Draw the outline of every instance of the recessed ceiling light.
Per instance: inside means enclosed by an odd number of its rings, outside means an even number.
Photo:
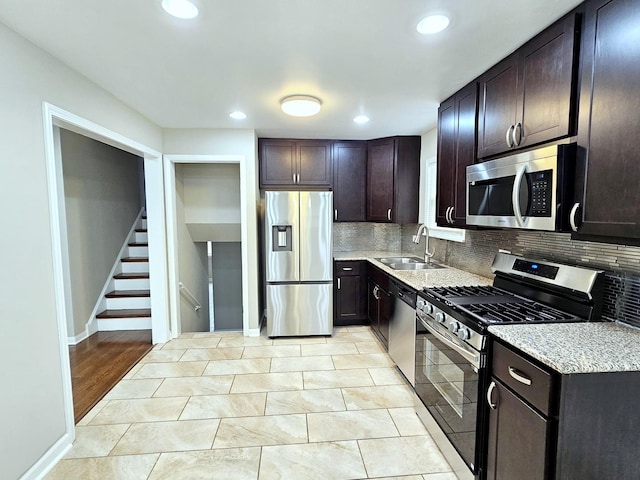
[[[288,115],[299,117],[306,117],[315,115],[320,111],[322,103],[320,99],[309,95],[292,95],[284,98],[280,101],[282,111]]]
[[[449,18],[445,15],[441,14],[434,14],[424,18],[418,23],[417,28],[418,32],[422,34],[432,34],[440,32],[447,28],[450,22]]]
[[[364,124],[368,122],[369,122],[370,118],[365,115],[359,115],[355,117],[354,117],[353,121],[356,123],[360,124]]]
[[[162,8],[169,14],[177,18],[184,19],[192,19],[198,16],[199,12],[198,8],[194,3],[189,0],[162,0]]]
[[[231,113],[230,112],[229,116],[234,119],[238,120],[242,120],[247,118],[247,115],[243,112],[239,111],[235,111]]]

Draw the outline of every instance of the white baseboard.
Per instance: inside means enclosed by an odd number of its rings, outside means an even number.
[[[61,438],[42,455],[39,459],[28,471],[24,473],[20,480],[39,480],[44,478],[44,477],[60,460],[71,448],[74,439],[72,434],[65,432]]]
[[[258,329],[246,329],[244,332],[244,336],[255,337],[261,336],[260,335],[260,328],[256,328]]]

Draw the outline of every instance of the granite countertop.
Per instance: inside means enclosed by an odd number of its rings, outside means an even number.
[[[617,322],[578,323],[523,325],[498,325],[489,327],[489,332],[562,374],[570,374],[629,371],[640,371],[640,330]]]
[[[411,271],[395,270],[374,259],[379,258],[393,256],[416,256],[412,254],[407,254],[400,252],[378,251],[352,251],[348,252],[334,252],[334,260],[366,260],[395,278],[417,290],[421,290],[425,287],[477,285],[488,285],[492,283],[492,279],[474,274],[450,267],[430,270],[419,270]]]

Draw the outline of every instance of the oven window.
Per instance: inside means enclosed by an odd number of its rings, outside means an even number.
[[[477,463],[476,430],[478,423],[478,401],[480,377],[481,373],[459,354],[428,332],[419,329],[416,334],[416,369],[415,388],[418,396],[447,436],[449,440],[472,470]]]

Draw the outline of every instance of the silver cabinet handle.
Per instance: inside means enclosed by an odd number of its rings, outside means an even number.
[[[341,288],[341,278],[338,278],[337,281],[337,289],[340,290]]]
[[[578,231],[578,227],[576,221],[576,217],[577,211],[580,206],[580,203],[575,203],[570,211],[569,220],[572,231],[576,232]]]
[[[300,175],[298,172],[296,175],[296,183],[299,184],[300,182]]]
[[[512,193],[512,204],[517,224],[521,227],[524,223],[524,219],[521,213],[520,204],[520,195],[521,183],[525,173],[526,173],[526,165],[522,165],[516,174],[513,186]]]
[[[518,370],[510,366],[509,365],[508,370],[510,376],[519,382],[525,385],[529,386],[532,384],[532,380]]]
[[[487,402],[489,406],[492,410],[496,410],[497,406],[497,403],[493,403],[492,400],[492,396],[493,392],[496,387],[496,385],[494,381],[492,381],[487,391]]]
[[[522,138],[522,125],[519,121],[514,127],[512,133],[513,142],[513,146],[519,146],[521,142]],[[516,131],[517,133],[518,131],[517,136],[516,135]]]
[[[380,299],[379,292],[379,287],[376,285],[373,290],[373,295],[376,300],[378,300]]]
[[[338,210],[336,209],[334,209],[334,220],[337,221],[338,219]]]
[[[445,214],[445,219],[447,223],[450,223],[450,219],[449,214],[451,209],[450,205],[449,207],[447,207]]]
[[[292,177],[292,181],[295,185],[296,181],[296,175],[297,174],[293,173]]]
[[[512,133],[515,128],[515,126],[514,125],[510,125],[506,132],[506,136],[505,137],[508,147],[512,148],[514,146],[512,143]]]
[[[342,270],[345,271],[351,271],[354,269],[351,267],[343,267]]]
[[[452,224],[454,223],[453,215],[454,213],[455,208],[456,207],[452,206],[449,213],[449,223]]]
[[[388,209],[387,216],[388,220],[391,221],[391,217],[392,209]]]

